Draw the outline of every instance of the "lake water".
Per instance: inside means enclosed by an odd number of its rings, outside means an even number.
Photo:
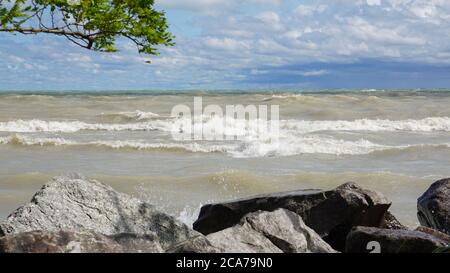
[[[227,200],[263,193],[309,188],[330,189],[348,181],[354,181],[367,188],[380,191],[393,201],[392,212],[407,225],[413,226],[418,224],[416,217],[416,200],[432,182],[450,175],[450,91],[390,91],[364,90],[351,92],[231,92],[147,92],[125,93],[116,92],[76,93],[69,92],[32,94],[20,93],[0,93],[0,218],[4,218],[17,207],[31,199],[33,193],[54,175],[77,172],[109,184],[117,189],[145,199],[188,223],[192,223],[201,205],[206,203]],[[225,105],[278,105],[280,110],[279,138],[276,143],[253,132],[239,140],[201,140],[175,141],[170,133],[176,119],[170,116],[174,105],[184,104],[193,108],[194,97],[202,97],[204,105],[215,104],[225,109]],[[225,119],[203,117],[204,123],[218,130],[226,126]],[[248,130],[253,128],[250,120]]]

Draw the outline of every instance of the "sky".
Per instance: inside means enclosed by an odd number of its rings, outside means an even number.
[[[0,90],[111,90],[218,89],[393,89],[420,88],[450,88],[450,1],[446,0],[296,0],[156,0],[156,8],[166,11],[171,31],[176,37],[174,47],[161,48],[159,57],[138,54],[135,46],[124,40],[119,41],[119,52],[114,54],[93,52],[77,47],[63,38],[49,35],[35,35],[29,36],[0,33]]]

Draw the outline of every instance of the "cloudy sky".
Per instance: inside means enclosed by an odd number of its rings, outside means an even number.
[[[304,0],[157,0],[157,8],[166,11],[177,45],[170,48],[162,48],[159,57],[139,56],[134,46],[124,41],[119,44],[120,52],[115,54],[93,53],[70,44],[64,38],[47,36],[25,36],[0,33],[0,90],[85,90],[124,89],[128,90],[145,89],[262,89],[399,88],[450,88],[450,0]],[[148,57],[153,61],[151,65],[144,63]]]

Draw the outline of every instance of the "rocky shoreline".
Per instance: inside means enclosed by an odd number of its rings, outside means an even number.
[[[418,200],[418,218],[422,226],[412,230],[402,225],[389,211],[391,202],[380,193],[361,188],[355,183],[347,183],[332,190],[303,190],[257,196],[234,201],[203,206],[197,219],[192,228],[161,211],[151,204],[115,190],[105,184],[77,175],[69,175],[55,178],[34,195],[30,202],[16,210],[5,220],[0,223],[0,253],[165,253],[336,253],[340,252],[353,253],[379,252],[384,253],[421,253],[446,252],[450,243],[450,179],[438,180]]]

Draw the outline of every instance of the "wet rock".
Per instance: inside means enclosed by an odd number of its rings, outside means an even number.
[[[387,211],[384,217],[382,225],[380,226],[381,228],[390,229],[402,229],[406,230],[409,228],[401,224],[401,223],[391,212]]]
[[[447,244],[450,244],[450,235],[447,234],[436,230],[431,228],[421,226],[417,228],[416,227],[416,231],[418,231],[429,234],[435,237],[445,241],[449,243]]]
[[[194,229],[206,235],[231,227],[238,223],[244,215],[260,210],[267,211],[272,211],[282,208],[292,211],[299,215],[307,225],[315,231],[336,250],[344,250],[346,237],[353,226],[369,226],[378,227],[382,225],[385,214],[391,204],[384,196],[379,193],[363,189],[354,183],[347,183],[331,191],[309,190],[304,190],[289,192],[256,196],[251,198],[225,203],[212,204],[202,207],[198,220],[194,224]]]
[[[0,235],[9,235],[38,230],[48,231],[69,230],[91,230],[99,234],[111,235],[123,233],[146,234],[157,236],[162,246],[167,247],[175,243],[183,241],[198,234],[187,226],[168,215],[160,211],[150,204],[126,194],[120,193],[108,186],[94,180],[89,180],[79,175],[73,175],[55,178],[36,193],[30,202],[13,212],[4,222],[0,223]]]
[[[447,246],[448,242],[429,234],[418,231],[406,230],[400,230],[384,229],[369,227],[356,227],[348,234],[345,252],[350,253],[420,253],[431,253],[442,247]]]
[[[222,253],[310,253],[332,253],[337,252],[321,239],[317,233],[305,225],[300,216],[288,210],[281,209],[272,212],[260,211],[245,215],[237,225],[203,237],[192,239],[176,247],[172,252],[195,253],[203,253],[207,252]]]
[[[434,183],[430,187],[418,200],[418,218],[421,224],[421,225],[435,229],[450,235],[450,179],[444,179]]]
[[[35,231],[12,235],[8,235],[0,238],[0,253],[161,253],[163,250],[160,245],[157,238],[151,235],[120,234],[109,236],[104,235],[89,231],[81,231],[77,232],[71,231],[57,231],[53,232],[43,231]]]

